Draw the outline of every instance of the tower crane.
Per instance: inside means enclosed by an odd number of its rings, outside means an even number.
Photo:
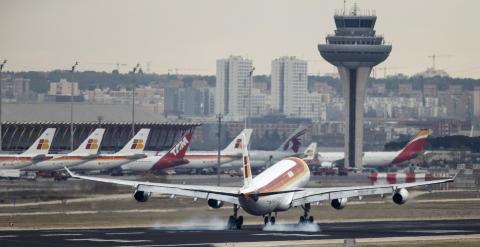
[[[451,55],[443,55],[433,54],[426,57],[433,59],[432,60],[432,67],[430,67],[434,70],[435,70],[436,60],[436,58],[447,57],[451,57]]]

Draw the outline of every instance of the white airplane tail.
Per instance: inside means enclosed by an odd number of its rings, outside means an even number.
[[[105,130],[104,128],[97,128],[89,135],[77,149],[68,154],[69,156],[76,155],[81,156],[85,156],[94,155],[98,153],[100,146]]]
[[[296,153],[298,152],[301,145],[300,138],[301,136],[305,134],[307,128],[305,126],[301,125],[283,142],[277,150],[280,151],[286,151],[291,148],[294,153]]]
[[[22,153],[22,155],[31,156],[41,155],[45,155],[49,152],[51,145],[56,129],[57,128],[47,128],[40,136],[27,150]]]
[[[142,128],[144,129],[139,130],[135,136],[119,151],[115,154],[139,154],[143,153],[146,143],[147,139],[149,135],[150,129],[146,128]]]
[[[248,145],[243,145],[242,160],[243,165],[244,181],[244,187],[248,187],[251,183],[252,179],[252,175],[250,162],[248,150]],[[240,138],[243,140],[247,139],[246,138],[246,135],[242,134]],[[246,142],[245,140],[244,143]]]
[[[312,142],[307,148],[304,152],[304,160],[308,160],[310,161],[318,159],[317,144],[316,142]]]
[[[253,131],[253,129],[244,129],[237,137],[233,139],[233,140],[226,148],[222,150],[222,153],[233,154],[238,154],[242,153],[243,147],[249,145],[250,138]]]

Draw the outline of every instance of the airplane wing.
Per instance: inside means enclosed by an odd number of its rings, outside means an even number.
[[[372,195],[382,195],[392,193],[400,189],[414,187],[453,182],[456,176],[448,179],[429,181],[395,184],[376,185],[370,186],[337,187],[325,188],[306,188],[301,191],[295,192],[292,201],[292,206],[298,206],[302,205],[306,203],[310,203],[322,201],[327,201],[335,199],[354,197]]]
[[[100,182],[130,186],[139,191],[182,196],[206,199],[213,199],[234,204],[239,204],[238,198],[239,194],[239,188],[229,187],[209,186],[183,185],[177,184],[157,183],[137,181],[126,180],[85,176],[78,175],[72,172],[67,167],[63,168],[68,172],[70,176],[74,178]]]

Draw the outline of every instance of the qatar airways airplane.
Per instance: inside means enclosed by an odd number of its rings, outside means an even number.
[[[136,135],[118,152],[111,154],[101,154],[96,157],[85,162],[79,165],[74,166],[70,169],[77,171],[86,171],[107,170],[116,168],[135,160],[141,159],[146,157],[143,151],[145,147],[147,139],[149,135],[150,129],[145,128],[138,131]]]
[[[238,216],[239,207],[249,214],[257,216],[263,216],[265,224],[274,224],[277,212],[286,211],[295,207],[300,206],[303,210],[299,223],[306,224],[315,222],[313,216],[309,216],[311,204],[323,201],[331,201],[331,205],[336,209],[344,209],[349,197],[360,197],[370,195],[378,195],[391,194],[394,202],[400,205],[405,203],[408,199],[409,194],[406,188],[450,182],[454,182],[454,177],[448,179],[410,183],[364,186],[317,188],[305,188],[310,178],[310,170],[304,161],[295,157],[286,158],[278,162],[261,173],[254,178],[252,176],[247,146],[243,145],[244,186],[240,187],[231,187],[175,184],[134,181],[76,175],[66,168],[71,177],[81,179],[129,186],[135,190],[133,197],[140,202],[146,202],[153,193],[165,194],[206,199],[209,206],[213,208],[219,208],[223,206],[224,202],[233,204],[233,212],[228,221],[228,227],[240,229],[243,223],[243,216]]]
[[[399,151],[387,152],[364,152],[362,160],[363,160],[363,167],[380,167],[384,166],[395,165],[415,158],[422,154],[424,151],[429,133],[429,129],[421,129],[415,136],[403,149]],[[330,167],[344,159],[344,152],[318,152],[317,159],[321,163],[322,167]]]
[[[91,133],[77,149],[67,154],[62,154],[54,155],[47,157],[48,159],[31,165],[21,169],[27,171],[55,171],[63,168],[64,167],[70,167],[81,164],[96,157],[97,157],[98,153],[105,129],[103,128],[97,128]]]
[[[44,159],[48,153],[50,149],[51,145],[56,129],[54,128],[47,128],[40,136],[27,150],[20,154],[0,154],[0,169],[20,169],[31,165]]]

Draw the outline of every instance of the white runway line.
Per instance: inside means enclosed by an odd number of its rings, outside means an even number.
[[[399,231],[401,232],[418,233],[432,233],[437,234],[454,233],[464,233],[473,232],[475,231],[465,230],[442,230],[438,229],[438,230],[433,229],[431,230],[427,229],[425,230],[413,230]]]
[[[115,232],[111,233],[105,233],[105,235],[138,235],[146,233],[144,232]]]
[[[18,235],[0,235],[0,238],[13,238],[18,237]]]
[[[84,238],[82,239],[66,239],[64,240],[71,241],[80,241],[99,242],[106,242],[123,243],[137,243],[152,242],[152,240],[133,240],[115,239],[110,239],[92,238]]]
[[[253,234],[251,235],[260,236],[275,236],[288,237],[292,236],[301,237],[324,237],[329,235],[321,234],[307,234],[289,233],[259,233],[257,234]]]
[[[47,237],[62,236],[81,236],[84,234],[76,233],[54,233],[50,234],[42,234],[39,236]]]

